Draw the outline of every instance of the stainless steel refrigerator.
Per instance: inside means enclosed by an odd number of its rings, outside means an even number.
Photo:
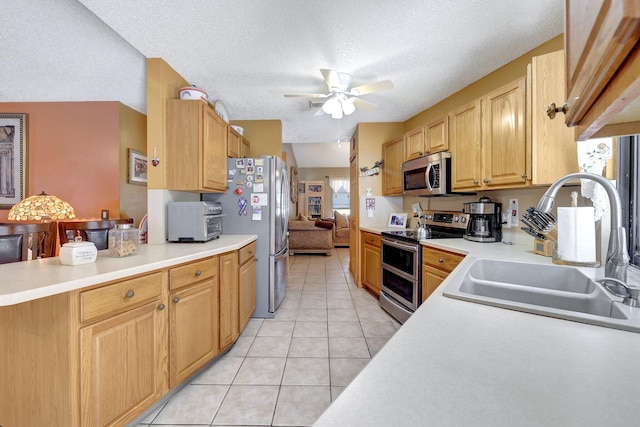
[[[289,212],[289,183],[287,177],[287,167],[283,160],[275,156],[263,156],[259,158],[228,158],[227,177],[227,192],[223,194],[202,194],[202,200],[221,202],[223,210],[222,228],[223,234],[254,234],[258,235],[256,259],[257,263],[256,294],[256,309],[252,317],[265,318],[273,318],[277,309],[285,296],[287,284],[287,227]]]

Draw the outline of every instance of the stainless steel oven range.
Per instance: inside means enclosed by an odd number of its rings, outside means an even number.
[[[381,276],[380,306],[401,323],[405,322],[421,303],[422,250],[419,237],[413,229],[403,229],[395,231],[386,231],[381,233],[382,246],[381,251],[382,267]],[[467,227],[468,215],[460,212],[438,211],[424,211],[423,223],[428,226],[426,239],[457,238],[462,238]]]

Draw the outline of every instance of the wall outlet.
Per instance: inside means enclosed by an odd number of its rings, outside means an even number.
[[[508,213],[509,217],[509,222],[511,227],[517,227],[519,222],[518,200],[519,199],[510,199],[509,202],[509,209]]]

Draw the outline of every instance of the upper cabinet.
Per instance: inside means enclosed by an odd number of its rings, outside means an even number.
[[[211,106],[205,102],[187,100],[167,99],[166,104],[166,157],[167,189],[172,190],[207,192],[226,192],[227,123],[217,115]]]
[[[640,118],[640,51],[636,48],[640,35],[640,1],[600,0],[566,0],[565,22],[566,76],[567,98],[565,123],[569,126],[577,126],[576,137],[581,140],[596,136],[603,136],[638,132]],[[607,129],[602,129],[605,125],[609,125]]]
[[[405,154],[405,160],[410,160],[416,158],[423,157],[426,153],[424,138],[424,127],[419,127],[421,128],[414,129],[404,134]]]
[[[227,139],[228,137],[227,150],[227,156],[230,158],[236,158],[241,157],[242,145],[242,136],[234,129],[229,125],[227,129],[228,134]]]
[[[421,157],[426,155],[448,150],[449,148],[449,134],[448,117],[445,115],[434,120],[428,123],[423,127],[417,128],[405,133],[404,140],[405,147],[404,148],[405,153],[404,160],[409,160]]]
[[[522,187],[526,185],[526,161],[527,157],[525,123],[525,79],[521,78],[497,89],[482,98],[459,108],[449,114],[450,142],[452,153],[452,188],[458,191],[463,190],[472,191]]]
[[[445,151],[449,149],[449,135],[448,116],[445,115],[428,123],[424,128],[425,151],[429,154]]]
[[[402,164],[404,157],[404,139],[401,137],[385,143],[382,145],[382,157],[384,161],[382,171],[382,196],[400,196],[403,194],[402,177]]]
[[[575,141],[574,129],[566,126],[561,119],[552,120],[547,114],[547,107],[552,103],[557,103],[566,98],[564,69],[565,59],[564,51],[562,50],[543,55],[534,57],[528,67],[527,90],[527,97],[531,106],[527,111],[527,117],[529,136],[531,143],[531,158],[527,168],[527,175],[532,185],[550,185],[561,177],[571,173],[578,172],[577,151],[577,145]]]

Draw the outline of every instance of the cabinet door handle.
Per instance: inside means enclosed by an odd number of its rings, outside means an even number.
[[[526,181],[526,180],[528,177],[528,175],[527,174],[523,174],[522,176],[521,174],[522,179]]]
[[[195,275],[197,277],[198,277],[202,274],[201,270],[196,270]]]
[[[473,182],[474,186],[475,185],[479,184],[479,181],[478,181],[474,179]]]
[[[551,103],[547,108],[546,112],[548,116],[550,119],[554,119],[557,113],[561,112],[566,115],[566,114],[568,110],[568,104],[566,103],[563,104],[562,107],[557,107],[555,103]]]
[[[134,297],[134,291],[132,290],[130,290],[125,294],[126,298],[130,298]]]
[[[488,179],[483,179],[483,181],[485,184],[490,182],[490,180]]]
[[[159,312],[160,311],[164,310],[165,306],[165,305],[161,303],[162,304],[159,304],[157,308],[158,308]]]
[[[444,263],[445,260],[443,258],[439,258],[438,261],[440,263]]]
[[[176,297],[174,297],[172,301],[175,303],[177,303],[181,300],[180,299],[177,295]]]

